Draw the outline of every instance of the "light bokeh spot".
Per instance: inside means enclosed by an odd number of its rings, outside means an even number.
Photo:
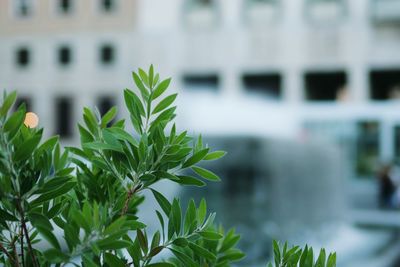
[[[34,128],[38,126],[39,120],[38,116],[35,113],[31,112],[27,112],[25,118],[24,122],[25,126],[29,127],[30,128]]]

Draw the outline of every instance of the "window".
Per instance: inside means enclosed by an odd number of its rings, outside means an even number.
[[[218,89],[219,84],[219,80],[218,76],[214,74],[206,75],[196,75],[188,74],[190,75],[185,75],[183,78],[185,89],[192,90],[202,90],[217,91]]]
[[[192,4],[195,6],[208,6],[214,3],[213,2],[212,0],[192,0]]]
[[[395,156],[396,164],[399,164],[400,162],[400,125],[396,125],[394,128],[394,135],[395,141],[394,139],[395,149]]]
[[[370,95],[371,99],[376,100],[384,100],[395,99],[400,100],[400,69],[393,69],[391,70],[379,70],[371,71],[369,75],[370,85]]]
[[[370,13],[374,21],[375,22],[381,24],[381,23],[388,24],[395,24],[399,23],[400,19],[400,1],[394,0],[371,0],[370,9]]]
[[[316,22],[329,21],[337,21],[341,18],[343,18],[346,12],[346,6],[343,0],[307,0],[306,5],[306,16],[311,20]]]
[[[101,2],[101,9],[105,12],[113,12],[111,11],[115,10],[115,1],[113,0],[100,0]]]
[[[379,148],[380,150],[379,141],[379,123],[376,121],[362,121],[357,124],[357,160],[356,169],[358,174],[362,176],[372,176],[375,174],[376,168],[379,162]]]
[[[72,105],[72,99],[68,97],[60,97],[56,99],[56,103],[55,110],[56,114],[55,118],[56,132],[61,137],[65,138],[72,137],[73,131],[73,117],[72,110],[73,112]]]
[[[16,54],[15,61],[17,66],[22,67],[26,67],[29,65],[30,61],[30,52],[28,48],[26,47],[21,47],[16,50]]]
[[[21,17],[27,17],[32,15],[33,9],[33,0],[12,0],[12,1],[14,4],[14,12],[16,16]]]
[[[114,62],[115,58],[114,47],[111,45],[110,45],[106,44],[108,45],[103,45],[100,50],[100,59],[101,63],[106,65],[111,64]]]
[[[69,65],[71,63],[71,59],[72,55],[71,56],[71,51],[70,47],[66,46],[61,46],[58,51],[58,61],[60,65],[65,66]]]
[[[259,26],[264,27],[263,23],[271,23],[278,20],[281,16],[281,8],[279,0],[247,0],[245,3],[244,13],[244,17],[247,23],[253,26]]]
[[[305,84],[306,96],[307,100],[314,101],[327,101],[342,100],[346,92],[347,92],[346,85],[347,80],[346,73],[342,71],[336,71],[334,72],[310,72],[305,74]]]
[[[115,107],[115,101],[114,97],[110,96],[102,96],[98,98],[98,108],[101,115],[102,116],[106,114],[114,105]],[[111,125],[114,121],[114,120],[110,122]]]
[[[58,8],[59,12],[63,14],[67,14],[71,13],[72,9],[72,1],[74,0],[58,0]]]
[[[272,99],[277,99],[281,98],[281,75],[277,73],[267,73],[265,74],[247,74],[243,75],[243,83],[246,91],[253,93],[257,93],[262,94]]]
[[[207,27],[214,26],[218,19],[218,15],[216,1],[210,0],[189,0],[185,1],[184,12],[184,18],[186,23],[192,27]]]
[[[254,194],[255,179],[256,174],[255,169],[251,166],[232,166],[226,170],[226,177],[229,177],[229,180],[224,187],[225,191],[224,193],[228,196],[248,196]]]
[[[15,102],[14,106],[14,110],[17,110],[20,105],[24,103],[25,103],[26,111],[32,111],[32,102],[30,97],[24,97],[18,96],[18,97]]]

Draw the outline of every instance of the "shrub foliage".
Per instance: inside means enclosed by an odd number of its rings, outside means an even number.
[[[192,200],[182,210],[180,201],[176,198],[171,201],[152,187],[160,180],[166,180],[186,186],[204,186],[208,180],[213,182],[221,180],[216,174],[199,166],[198,162],[218,159],[226,154],[222,151],[213,151],[203,143],[201,137],[196,139],[188,136],[186,131],[178,132],[173,121],[176,109],[173,104],[178,94],[165,95],[171,79],[161,79],[151,66],[147,72],[140,69],[132,74],[136,89],[124,89],[125,106],[129,112],[129,120],[116,120],[117,108],[113,107],[102,117],[97,110],[83,109],[83,124],[78,124],[81,146],[61,148],[57,136],[42,141],[43,129],[30,128],[24,125],[26,107],[22,103],[15,112],[11,111],[17,96],[16,92],[4,96],[0,108],[0,265],[11,266],[103,266],[165,267],[174,266],[228,266],[244,257],[244,253],[235,247],[240,238],[233,229],[226,231],[214,223],[215,213],[208,213],[205,199],[198,203]],[[159,229],[151,233],[137,215],[138,208],[144,200],[143,190],[150,190],[158,203],[154,211],[159,223]],[[296,248],[279,254],[275,251],[276,266],[287,266],[286,254],[291,259],[300,256],[309,262],[309,249],[300,250]]]

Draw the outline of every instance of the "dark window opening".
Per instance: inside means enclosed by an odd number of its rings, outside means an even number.
[[[394,127],[394,135],[395,141],[394,139],[395,149],[395,156],[396,164],[399,164],[400,162],[400,125],[398,125]]]
[[[206,90],[217,91],[218,89],[219,83],[219,79],[217,75],[212,74],[210,75],[185,75],[183,78],[184,85],[186,89],[191,90]]]
[[[28,2],[27,0],[19,0],[18,2],[17,9],[16,11],[18,16],[24,17],[29,16],[31,13],[31,7]]]
[[[72,99],[68,97],[61,97],[57,99],[56,100],[56,104],[55,108],[56,114],[56,119],[55,123],[56,127],[56,133],[60,135],[60,137],[66,138],[71,137],[72,137],[73,133],[73,118]]]
[[[100,54],[101,62],[104,64],[109,64],[113,63],[115,59],[115,55],[114,48],[110,45],[105,45],[101,47]]]
[[[115,7],[115,2],[112,0],[102,0],[102,9],[107,12],[113,11]]]
[[[71,0],[59,0],[59,5],[61,12],[67,14],[65,13],[70,13],[72,9],[72,5]]]
[[[14,105],[14,110],[17,110],[20,105],[25,104],[26,110],[27,112],[32,111],[32,101],[30,97],[17,97],[17,98]]]
[[[306,96],[307,100],[314,101],[327,101],[342,100],[347,93],[346,84],[347,80],[346,73],[342,71],[338,71],[334,72],[310,72],[305,75],[305,84]]]
[[[212,4],[212,0],[195,0],[195,1],[197,4],[205,6],[210,5]]]
[[[400,69],[395,69],[392,70],[371,71],[369,75],[370,85],[370,96],[372,100],[377,100],[400,99]]]
[[[255,178],[255,169],[250,166],[232,166],[226,170],[226,177],[229,177],[229,181],[225,185],[225,194],[229,196],[250,195],[254,194]]]
[[[379,123],[375,121],[365,121],[357,123],[357,157],[356,168],[357,174],[365,177],[369,177],[374,175],[376,171],[376,167],[379,162],[379,152],[380,148],[379,141],[380,138]]]
[[[245,74],[243,77],[243,82],[245,89],[249,92],[260,93],[265,95],[272,99],[279,99],[281,96],[281,75],[276,73],[272,73],[270,74]]]
[[[29,65],[30,59],[30,54],[28,49],[26,48],[21,48],[17,50],[16,55],[16,64],[21,67],[25,67]]]
[[[114,105],[115,107],[115,100],[113,97],[109,96],[102,96],[98,98],[98,108],[101,115],[102,116],[104,116]],[[110,122],[109,125],[113,124],[114,120]]]
[[[60,48],[58,52],[58,60],[60,64],[65,66],[70,64],[71,60],[71,49],[69,47],[65,46],[64,46]]]

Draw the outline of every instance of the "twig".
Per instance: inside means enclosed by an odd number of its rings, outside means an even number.
[[[24,239],[23,230],[21,226],[20,233],[20,240],[21,256],[22,266],[25,267],[25,263],[24,250]]]
[[[0,243],[0,250],[3,251],[8,258],[13,259],[12,255],[8,252],[6,248]]]
[[[30,239],[28,231],[26,226],[25,217],[24,213],[19,201],[21,200],[17,200],[17,203],[19,211],[21,218],[21,225],[23,232],[25,235],[26,241],[28,246],[28,250],[31,256],[33,264],[35,267],[39,267],[36,257],[34,253],[32,245]]]
[[[140,187],[140,185],[133,187],[128,191],[127,198],[125,202],[124,207],[122,211],[121,215],[125,215],[127,212],[129,207],[129,203],[133,196],[135,192],[137,192]]]
[[[21,266],[19,265],[18,256],[17,250],[15,245],[15,241],[19,238],[17,236],[16,239],[13,240],[11,244],[14,256],[14,262],[16,267],[17,267]]]

